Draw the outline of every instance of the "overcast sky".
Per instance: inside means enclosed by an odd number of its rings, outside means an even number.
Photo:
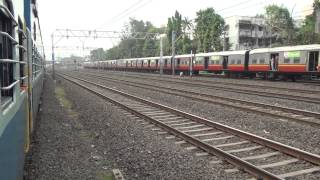
[[[269,4],[273,4],[282,5],[286,7],[291,11],[295,19],[300,19],[304,17],[304,14],[310,12],[311,7],[313,0],[224,0],[189,0],[191,1],[182,0],[111,0],[38,0],[39,8],[39,15],[47,57],[51,58],[51,40],[50,36],[54,30],[58,28],[63,29],[90,29],[111,30],[118,31],[122,29],[124,24],[128,21],[129,17],[133,17],[139,20],[150,21],[156,26],[166,25],[168,17],[174,14],[176,9],[183,15],[191,19],[195,18],[197,11],[208,7],[212,7],[221,15],[225,18],[236,15],[247,16],[252,16],[264,13],[264,7]],[[116,40],[105,39],[95,40],[86,40],[85,47],[98,47],[109,48],[116,44]],[[80,41],[75,39],[63,39],[55,44],[56,46],[65,47],[73,46],[76,49],[81,46]],[[58,48],[56,51],[57,56],[67,56],[71,54],[75,54],[80,55],[88,53],[77,50],[63,50]]]

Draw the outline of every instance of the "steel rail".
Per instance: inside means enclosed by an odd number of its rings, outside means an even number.
[[[301,119],[293,117],[275,114],[271,112],[258,110],[259,109],[253,109],[243,106],[215,101],[215,99],[219,99],[231,102],[243,103],[244,104],[251,105],[259,107],[266,107],[275,110],[280,110],[286,112],[320,118],[320,113],[292,108],[285,107],[281,106],[277,106],[263,103],[249,101],[238,99],[218,96],[190,91],[188,91],[181,89],[166,87],[159,86],[148,84],[141,83],[137,82],[131,82],[126,80],[107,77],[102,77],[95,75],[90,75],[98,77],[117,83],[120,81],[126,82],[126,84],[135,87],[147,89],[164,93],[174,95],[176,95],[187,98],[202,102],[206,102],[230,107],[240,109],[247,111],[263,114],[279,118],[283,118],[297,122],[306,124],[318,127],[320,127],[320,121],[318,122],[314,121],[310,121],[306,119]],[[178,93],[174,93],[167,91],[161,90],[160,88],[170,90]],[[189,93],[191,95],[185,95]],[[206,98],[200,98],[202,97],[208,97]],[[140,84],[141,86],[137,85]]]
[[[288,91],[293,92],[293,91],[298,92],[311,94],[320,93],[320,90],[311,90],[292,88],[280,87],[272,86],[266,85],[268,86],[254,84],[240,83],[229,82],[225,82],[209,80],[199,77],[195,77],[189,78],[189,76],[185,76],[189,79],[187,79],[189,81],[195,82],[193,81],[204,83],[210,83],[226,85],[235,86],[250,87],[264,89],[271,89],[269,90],[275,89],[284,91]],[[171,76],[167,76],[166,78],[172,78]],[[186,79],[182,79],[182,81],[185,81]],[[136,75],[138,75],[137,73]],[[156,77],[155,75],[154,77]]]
[[[256,177],[257,179],[280,180],[278,176],[267,171],[252,164],[224,151],[209,144],[201,141],[187,134],[150,117],[139,112],[127,106],[122,103],[111,98],[101,93],[73,80],[69,78],[64,77],[65,75],[56,74],[59,76],[91,92],[104,99],[109,101],[118,106],[136,115],[137,116],[149,121],[154,124],[162,128],[178,137],[185,140],[189,143],[194,145],[203,150],[213,155],[219,156],[226,160],[226,161]],[[106,87],[109,90],[113,92],[147,104],[153,106],[163,109],[176,114],[186,114],[183,116],[189,116],[193,119],[195,116],[190,115],[171,108],[142,99],[122,92],[111,88],[110,89]],[[100,87],[98,84],[92,83],[94,85]],[[72,77],[74,79],[81,79]],[[91,84],[91,83],[87,82],[87,83]]]
[[[72,78],[95,86],[124,96],[149,105],[155,107],[168,111],[175,114],[197,122],[220,130],[243,138],[270,148],[292,156],[302,160],[304,160],[316,165],[320,165],[320,155],[310,153],[281,143],[261,137],[241,130],[216,122],[211,121],[201,117],[169,107],[164,105],[147,100],[115,89],[96,83],[83,79],[74,77],[66,74],[62,75],[58,74],[63,78],[67,76]]]
[[[212,84],[208,84],[193,82],[188,82],[181,80],[176,80],[172,78],[166,79],[164,79],[160,77],[151,77],[131,76],[125,76],[127,77],[144,79],[155,80],[163,82],[176,83],[184,85],[192,85],[200,87],[208,88],[217,90],[221,90],[230,92],[246,94],[251,95],[256,95],[266,97],[276,98],[280,99],[291,100],[300,101],[319,104],[320,103],[320,99],[311,97],[293,95],[285,94],[270,92],[265,92],[254,90],[246,90],[228,87],[226,87],[216,86]],[[124,76],[126,75],[121,75]]]

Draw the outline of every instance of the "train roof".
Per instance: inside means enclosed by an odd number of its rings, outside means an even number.
[[[192,56],[191,54],[185,54],[181,55],[176,55],[175,58],[188,58]],[[170,57],[171,57],[171,56],[170,55]]]
[[[275,52],[292,51],[310,50],[320,50],[320,44],[310,44],[312,45],[307,45],[291,46],[280,47],[270,48],[264,48],[254,49],[250,51],[250,54],[261,53]]]
[[[214,52],[202,53],[196,54],[197,58],[199,56],[220,56],[235,55],[243,55],[249,50],[240,50],[238,51],[228,51]]]

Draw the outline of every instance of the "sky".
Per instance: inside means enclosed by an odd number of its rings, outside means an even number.
[[[177,9],[182,15],[191,19],[195,19],[197,11],[211,7],[215,9],[218,14],[225,18],[236,15],[245,16],[251,16],[264,13],[264,7],[270,4],[282,5],[288,8],[294,19],[303,19],[305,14],[310,13],[313,0],[223,0],[191,0],[189,1],[183,0],[111,0],[38,0],[39,15],[41,27],[46,53],[46,57],[51,58],[51,34],[57,29],[105,30],[112,31],[121,31],[126,22],[127,24],[131,16],[139,20],[149,21],[157,27],[166,25],[168,17],[172,16]],[[89,50],[82,51],[82,44],[78,39],[74,38],[64,39],[55,39],[56,52],[56,57],[70,56],[71,54],[83,56],[89,53]],[[87,39],[83,46],[87,49],[101,47],[105,49],[110,48],[117,44],[118,39]]]

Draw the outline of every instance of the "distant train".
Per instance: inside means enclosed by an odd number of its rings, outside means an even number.
[[[294,79],[306,75],[315,76],[319,76],[320,65],[319,58],[320,44],[314,44],[312,45],[305,45],[270,48],[264,48],[249,50],[202,53],[191,55],[179,55],[175,56],[175,73],[182,72],[186,73],[199,74],[200,71],[205,71],[219,74],[223,73],[227,76],[247,76],[251,77],[260,76],[267,79],[268,78],[282,77]],[[136,58],[99,61],[85,63],[83,67],[90,68],[95,68],[119,70],[142,71],[160,71],[160,57],[146,57],[144,58]],[[163,68],[164,72],[169,73],[172,71],[172,56],[163,56]]]
[[[0,179],[6,180],[13,179],[23,179],[25,153],[29,150],[30,140],[34,127],[35,121],[37,114],[43,85],[44,71],[44,54],[41,34],[38,16],[37,0],[0,0]]]

